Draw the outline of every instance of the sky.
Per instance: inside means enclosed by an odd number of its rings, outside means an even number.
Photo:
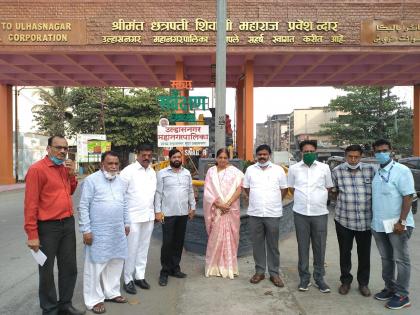
[[[266,121],[268,115],[281,114],[289,114],[295,109],[299,109],[313,107],[327,106],[332,99],[345,94],[342,90],[336,89],[332,87],[285,87],[281,88],[254,88],[254,123],[262,123]],[[395,94],[398,95],[401,101],[405,101],[407,106],[413,107],[413,86],[402,86],[396,87],[391,91]],[[226,111],[231,117],[235,117],[235,89],[228,88],[226,94]],[[198,88],[189,93],[190,95],[211,96],[211,89]]]
[[[292,113],[293,109],[326,106],[328,105],[330,101],[340,95],[344,95],[342,91],[331,87],[296,87],[288,88],[254,88],[254,123],[261,123],[266,121],[267,115],[280,114],[287,114]],[[18,102],[19,110],[19,130],[22,132],[35,132],[31,108],[42,103],[33,95],[37,88],[24,88],[20,90]],[[406,86],[404,87],[395,87],[392,92],[399,96],[400,100],[406,102],[409,107],[413,106],[413,86]],[[229,87],[226,92],[226,111],[230,116],[234,121],[235,113],[235,89]],[[212,92],[210,88],[196,88],[190,92],[190,96],[208,96],[211,104]]]

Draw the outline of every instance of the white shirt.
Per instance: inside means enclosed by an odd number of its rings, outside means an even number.
[[[120,176],[125,182],[127,185],[126,198],[129,216],[131,223],[147,222],[155,219],[154,208],[154,197],[156,189],[156,173],[150,166],[146,169],[137,161],[132,164],[127,166],[121,171]]]
[[[333,187],[329,165],[316,161],[309,167],[302,161],[291,166],[288,173],[288,186],[295,189],[294,194],[294,202],[293,211],[300,214],[308,216],[316,216],[328,214],[327,204],[328,194],[327,188]]]
[[[243,182],[243,187],[250,189],[248,213],[249,216],[266,217],[282,217],[282,198],[280,189],[284,189],[287,188],[287,178],[283,168],[277,165],[270,163],[264,170],[256,164],[252,165],[247,168]]]

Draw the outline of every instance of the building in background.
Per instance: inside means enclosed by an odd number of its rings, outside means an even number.
[[[313,140],[317,140],[320,147],[333,147],[331,136],[322,136],[318,135],[322,128],[321,126],[344,113],[332,111],[326,111],[326,107],[312,107],[307,109],[295,109],[290,115],[290,147],[291,151],[295,151],[299,150],[299,142],[309,139]]]
[[[299,157],[299,142],[309,139],[318,141],[319,150],[319,157],[321,160],[333,155],[343,155],[343,150],[332,144],[332,140],[330,136],[323,136],[319,135],[322,125],[344,113],[338,112],[327,112],[325,107],[312,107],[304,109],[295,109],[291,114],[279,114],[268,116],[265,122],[256,124],[256,133],[255,146],[262,144],[269,144],[273,151],[288,151],[296,157]]]
[[[288,132],[289,128],[289,114],[275,114],[277,115],[268,116],[266,122],[256,124],[256,135],[255,146],[263,144],[267,144],[271,147],[272,151],[285,151],[289,150],[289,136]]]

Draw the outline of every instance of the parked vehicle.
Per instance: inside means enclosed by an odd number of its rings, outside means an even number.
[[[415,188],[417,192],[417,193],[420,197],[420,157],[407,157],[409,158],[405,158],[399,159],[399,161],[398,162],[405,165],[405,166],[409,167],[413,175],[415,183]]]

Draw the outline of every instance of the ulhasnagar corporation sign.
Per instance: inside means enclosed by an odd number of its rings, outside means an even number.
[[[86,20],[20,20],[0,20],[0,44],[7,45],[87,45],[86,26]]]
[[[209,127],[206,125],[191,125],[179,126],[171,125],[166,127],[158,126],[158,130],[157,134],[158,140],[158,147],[166,147],[170,148],[175,147],[209,147]]]

